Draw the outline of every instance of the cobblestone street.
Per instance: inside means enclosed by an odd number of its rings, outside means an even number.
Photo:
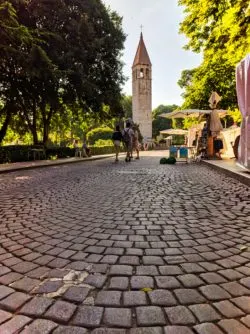
[[[201,164],[159,165],[159,157],[162,153],[146,153],[141,160],[125,164],[123,160],[116,164],[110,159],[12,173],[0,175],[0,212],[1,226],[0,243],[0,334],[86,334],[246,334],[250,333],[250,191],[248,187]]]

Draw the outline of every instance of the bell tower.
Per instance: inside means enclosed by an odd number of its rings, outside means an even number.
[[[139,125],[140,129],[142,135],[146,141],[151,141],[152,137],[152,65],[146,48],[144,42],[142,32],[141,34],[139,43],[133,64],[132,69],[132,90],[133,94],[132,99],[132,109],[133,121]]]

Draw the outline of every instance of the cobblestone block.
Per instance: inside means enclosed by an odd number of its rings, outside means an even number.
[[[150,276],[154,276],[159,274],[158,270],[156,266],[137,266],[136,269],[136,275],[139,275],[143,276],[145,275]]]
[[[240,309],[233,305],[230,301],[226,300],[224,301],[218,302],[213,304],[222,315],[228,318],[232,318],[237,317],[244,315],[244,314]]]
[[[13,272],[11,272],[7,274],[0,277],[0,284],[8,285],[22,278],[23,276],[21,274]]]
[[[86,269],[89,265],[90,264],[83,261],[74,261],[76,262],[71,262],[65,267],[68,269],[72,269],[78,271],[82,271]]]
[[[0,276],[4,275],[10,272],[11,270],[7,267],[3,266],[0,266]]]
[[[15,292],[15,290],[9,287],[1,286],[0,287],[0,299],[2,299],[6,297]]]
[[[205,323],[198,325],[194,326],[194,328],[198,334],[223,334],[223,333],[215,324],[211,323]]]
[[[196,304],[198,305],[193,305],[189,306],[189,309],[193,312],[200,322],[208,322],[218,320],[222,319],[221,318],[221,316],[217,313],[213,307],[208,304]]]
[[[139,265],[139,257],[137,256],[121,256],[119,262],[120,264],[129,265]]]
[[[94,329],[91,333],[92,334],[125,334],[127,333],[126,329],[122,329],[106,328],[96,328],[98,329]]]
[[[164,325],[166,324],[166,320],[163,312],[161,308],[157,306],[148,306],[144,307],[137,307],[136,309],[137,323],[140,326],[151,326]]]
[[[199,265],[195,263],[183,263],[185,264],[181,264],[181,267],[188,273],[201,273],[205,271],[204,268],[203,268]]]
[[[174,325],[188,325],[195,324],[196,321],[193,315],[187,307],[181,306],[177,306],[175,307],[171,307],[165,308],[165,311],[170,322]]]
[[[12,314],[8,312],[1,310],[0,311],[0,324],[1,324],[12,317]]]
[[[160,327],[142,327],[140,328],[136,328],[130,329],[129,334],[162,334],[162,328]]]
[[[143,256],[142,259],[144,265],[164,265],[164,262],[162,258],[158,256]]]
[[[110,269],[109,275],[114,276],[131,276],[132,274],[133,267],[132,266],[124,265],[112,265]]]
[[[6,298],[0,301],[0,306],[5,309],[12,311],[16,311],[19,308],[31,298],[29,295],[20,292],[16,292],[10,295]],[[1,334],[1,330],[0,332]]]
[[[34,298],[23,306],[19,312],[21,314],[23,314],[29,316],[33,316],[39,317],[44,314],[47,309],[52,305],[53,301],[54,300],[44,297],[34,297]]]
[[[87,329],[79,327],[71,326],[58,326],[53,332],[53,334],[85,334],[89,333]]]
[[[156,281],[156,284],[159,289],[173,289],[180,288],[181,286],[180,282],[174,277],[172,276],[157,276],[155,277]]]
[[[130,328],[132,325],[132,317],[131,310],[127,308],[106,308],[104,314],[104,320],[103,320],[105,325],[115,327]]]
[[[168,265],[166,266],[161,266],[160,265],[159,270],[162,276],[163,275],[167,276],[170,275],[179,275],[183,274],[183,270],[179,267],[175,265]]]
[[[129,306],[134,306],[147,305],[146,293],[142,291],[128,291],[123,293],[123,302],[124,306],[128,307]]]
[[[225,269],[227,270],[222,270],[218,271],[218,273],[225,277],[228,280],[235,280],[239,279],[243,277],[243,275],[237,271],[233,269]]]
[[[203,285],[204,283],[200,278],[193,274],[188,274],[184,275],[181,275],[177,277],[182,283],[185,286],[183,287],[192,288],[197,287]]]
[[[245,334],[250,334],[250,329],[249,329],[244,325],[238,321],[237,320],[229,319],[225,319],[227,320],[222,320],[217,324],[228,333]]]
[[[121,292],[119,291],[100,291],[97,295],[95,302],[96,305],[101,306],[120,306],[121,304]]]
[[[50,319],[54,321],[64,322],[68,322],[72,316],[76,309],[76,306],[71,303],[66,302],[62,301],[56,301],[56,303],[51,306],[47,311],[44,316],[49,319]]]
[[[84,281],[84,283],[88,284],[97,288],[102,288],[104,285],[107,279],[107,276],[102,275],[98,274],[92,274],[94,275],[89,275]]]
[[[45,276],[46,274],[50,269],[51,268],[45,267],[39,267],[27,273],[26,276],[31,277],[29,278],[39,279]]]
[[[37,294],[50,293],[57,291],[63,285],[62,281],[58,280],[59,281],[48,281],[39,286],[39,287],[33,292]]]
[[[153,305],[172,306],[177,304],[177,302],[175,298],[171,292],[166,290],[155,290],[148,293],[151,302]]]
[[[12,287],[18,290],[26,292],[29,292],[34,288],[40,284],[40,281],[38,280],[33,279],[26,277],[22,278],[22,279],[15,282],[11,284],[11,288]]]
[[[112,277],[110,281],[109,288],[109,289],[116,290],[127,290],[129,285],[129,282],[128,277]]]
[[[199,304],[205,302],[205,299],[197,290],[193,289],[175,289],[174,292],[181,304],[187,305],[190,304]]]
[[[48,334],[59,325],[51,321],[42,319],[38,319],[34,321],[21,332],[21,334],[35,334],[33,333],[40,334]]]
[[[223,289],[220,286],[213,284],[209,285],[207,285],[200,288],[200,291],[205,295],[207,299],[214,301],[226,299],[232,298],[231,297],[228,292]]]
[[[250,295],[250,290],[246,288],[240,284],[236,282],[231,282],[227,283],[221,284],[221,287],[227,291],[233,296],[236,297],[246,295]]]
[[[84,287],[80,287],[72,286],[73,287],[68,288],[66,292],[63,294],[63,298],[69,301],[78,303],[83,302],[86,298],[90,290],[90,289]]]
[[[79,307],[75,316],[72,322],[75,326],[76,325],[89,328],[93,327],[97,327],[100,325],[104,309],[103,307],[89,306],[82,306],[84,307]]]
[[[118,260],[120,258],[116,255],[105,255],[100,262],[103,263],[111,264],[115,264]],[[100,260],[96,261],[97,262]],[[90,260],[89,262],[91,262]]]
[[[243,297],[239,297],[231,299],[231,301],[235,304],[241,309],[245,312],[248,313],[250,313],[250,297],[242,296]]]
[[[19,273],[24,274],[38,267],[38,265],[34,263],[30,262],[26,262],[25,261],[21,262],[13,266],[12,269],[13,270]]]
[[[65,259],[60,258],[56,258],[54,259],[46,265],[48,265],[48,267],[53,268],[64,268],[69,262],[70,264],[70,261]]]
[[[244,323],[243,324],[250,328],[250,315],[245,316],[247,317],[243,317],[239,320],[242,320],[240,321]]]
[[[25,316],[19,315],[17,315],[7,322],[6,322],[0,326],[0,333],[4,333],[8,334],[17,333],[21,331],[21,329],[31,321],[31,319]]]
[[[226,282],[226,279],[222,276],[216,273],[204,273],[200,275],[201,278],[209,284],[217,284]]]
[[[131,287],[131,289],[138,290],[144,288],[154,288],[154,281],[152,277],[148,276],[133,276],[130,281]]]
[[[164,329],[164,334],[194,334],[194,332],[189,328],[185,326],[166,326]]]

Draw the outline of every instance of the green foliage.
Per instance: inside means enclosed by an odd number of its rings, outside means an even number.
[[[106,127],[99,127],[101,128],[96,128],[92,130],[87,133],[87,140],[90,145],[94,145],[96,141],[100,140],[111,140],[113,132],[114,131],[110,128]]]
[[[109,139],[105,140],[101,139],[99,139],[95,141],[94,146],[97,147],[111,146],[113,145],[113,141]]]
[[[0,100],[4,102],[4,106],[0,113],[4,117],[0,134],[0,143],[5,133],[13,115],[18,115],[22,122],[32,134],[34,142],[38,142],[38,133],[42,131],[42,139],[45,144],[48,140],[49,134],[54,118],[57,118],[56,127],[63,117],[59,117],[69,106],[75,119],[82,115],[98,115],[99,120],[110,119],[121,114],[121,84],[125,81],[122,72],[121,52],[125,38],[122,28],[122,19],[114,12],[106,8],[100,0],[74,0],[32,1],[0,0]]]
[[[161,158],[160,160],[160,164],[175,164],[176,163],[176,159],[174,157],[171,157],[167,158]]]
[[[198,2],[195,0],[179,0],[179,5],[184,6],[185,17],[180,26],[180,32],[186,35],[188,39],[188,43],[185,48],[197,52],[202,52],[203,56],[203,60],[200,66],[191,70],[184,70],[179,81],[180,87],[184,89],[183,96],[185,100],[182,108],[208,109],[209,105],[208,100],[212,91],[217,91],[222,97],[219,107],[225,109],[237,107],[237,102],[235,84],[235,66],[246,54],[250,52],[250,9],[248,1],[236,0],[202,0]]]
[[[161,158],[160,160],[160,164],[166,164],[167,158]]]
[[[177,109],[179,107],[176,105],[160,105],[152,111],[152,119],[153,117],[152,126],[153,138],[155,138],[159,135],[160,131],[171,128],[172,126],[172,120],[170,119],[159,117],[159,115],[172,112],[173,111]]]
[[[125,119],[132,118],[132,96],[122,95],[122,99],[121,101],[123,112],[123,116],[124,114]]]

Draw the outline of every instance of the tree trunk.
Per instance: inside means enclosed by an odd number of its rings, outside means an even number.
[[[0,143],[2,142],[7,132],[8,127],[11,120],[11,116],[12,116],[10,108],[6,108],[6,117],[2,126],[0,130]]]
[[[36,103],[37,102],[33,101],[33,108],[32,112],[33,116],[32,127],[31,132],[32,130],[33,141],[34,145],[37,145],[38,143],[37,125],[37,108]]]
[[[49,130],[51,119],[53,114],[53,110],[51,106],[47,118],[46,115],[46,106],[44,103],[42,106],[43,124],[43,143],[46,148],[48,142],[49,136]]]

